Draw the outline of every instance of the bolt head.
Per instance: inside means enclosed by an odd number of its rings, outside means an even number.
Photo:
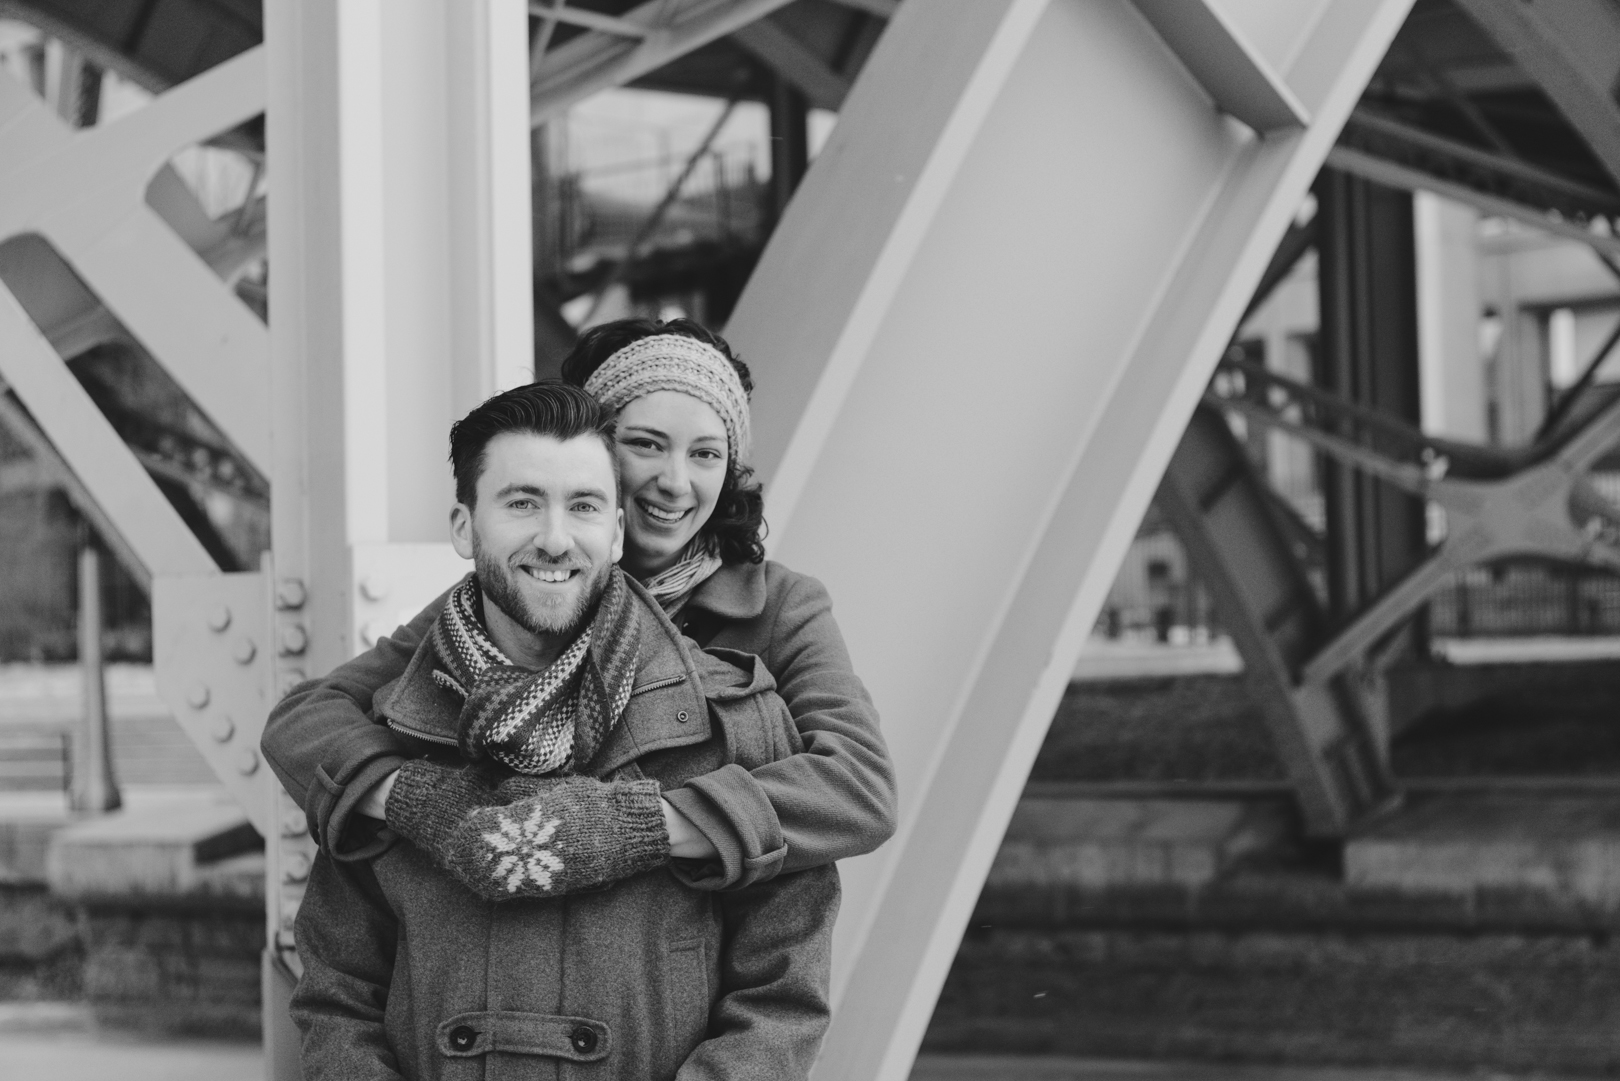
[[[205,708],[210,700],[210,690],[207,684],[199,681],[193,684],[187,693],[187,702],[194,709],[200,710]]]
[[[282,578],[277,586],[276,601],[279,608],[292,610],[300,608],[305,604],[307,597],[306,587],[301,579],[295,578]]]
[[[298,624],[291,624],[281,629],[280,640],[280,651],[284,656],[301,655],[307,648],[308,642],[308,636],[303,626]]]
[[[218,604],[211,609],[207,618],[208,626],[216,633],[222,632],[229,627],[232,619],[232,613],[229,607],[223,604]]]
[[[360,593],[365,600],[372,602],[380,602],[388,597],[389,587],[387,580],[377,575],[367,575],[360,583]]]
[[[306,853],[298,851],[287,854],[283,866],[283,881],[288,882],[301,882],[307,879],[310,870],[311,862],[309,857]]]
[[[210,727],[210,734],[215,741],[221,743],[229,742],[233,737],[235,733],[234,721],[228,716],[222,715],[215,718]]]
[[[256,655],[256,644],[249,638],[243,635],[233,644],[232,655],[236,662],[243,665],[251,664]]]
[[[259,758],[255,750],[248,748],[240,752],[235,760],[236,769],[242,776],[251,776],[257,771],[259,764]]]

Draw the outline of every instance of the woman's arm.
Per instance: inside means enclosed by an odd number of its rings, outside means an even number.
[[[763,658],[804,742],[804,751],[750,770],[727,769],[692,780],[685,787],[665,792],[665,797],[721,850],[742,849],[737,819],[742,808],[773,808],[788,851],[783,862],[769,869],[767,876],[819,866],[872,851],[890,837],[896,828],[897,798],[893,769],[870,696],[854,671],[825,588],[812,577],[788,574]],[[748,646],[732,641],[723,628],[711,644]],[[749,883],[739,881],[725,883],[726,889]]]
[[[345,843],[344,833],[353,816],[370,812],[362,806],[410,755],[410,745],[403,737],[370,719],[375,692],[402,674],[442,608],[448,592],[366,653],[334,669],[327,677],[300,684],[272,709],[260,742],[265,758],[291,796],[304,807],[313,837],[336,859],[368,858],[378,845]]]

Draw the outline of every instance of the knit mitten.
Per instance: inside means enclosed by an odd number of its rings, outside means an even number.
[[[530,793],[503,805],[479,807],[464,817],[441,852],[443,865],[469,888],[489,900],[558,896],[610,883],[663,865],[669,857],[669,842],[656,780],[602,782],[586,777],[512,779],[501,786],[503,796]]]
[[[443,854],[453,833],[475,809],[490,807],[504,801],[497,791],[494,769],[487,764],[448,765],[416,758],[401,767],[385,805],[385,819],[388,826],[443,864]]]

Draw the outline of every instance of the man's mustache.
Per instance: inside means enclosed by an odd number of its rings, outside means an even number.
[[[542,567],[549,570],[589,570],[593,565],[589,558],[576,555],[560,557],[552,557],[542,552],[515,553],[509,560],[509,565],[515,569],[530,566]]]

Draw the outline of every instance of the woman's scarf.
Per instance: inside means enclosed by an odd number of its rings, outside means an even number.
[[[644,587],[659,603],[671,619],[683,608],[693,591],[722,566],[722,560],[713,550],[711,545],[701,538],[695,538],[683,550],[676,563],[645,582]]]
[[[539,672],[514,665],[490,639],[479,618],[479,590],[472,573],[454,590],[430,632],[438,662],[432,679],[464,699],[459,728],[460,750],[473,761],[490,755],[516,771],[534,776],[588,764],[622,713],[631,691],[639,641],[636,609],[620,570],[614,567],[590,625],[548,668]]]

